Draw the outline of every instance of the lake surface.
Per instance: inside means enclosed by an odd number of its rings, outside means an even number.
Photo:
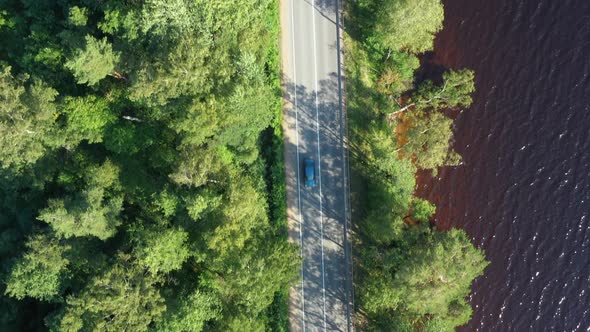
[[[476,70],[476,90],[473,107],[457,115],[455,149],[464,156],[464,166],[442,170],[435,179],[422,173],[418,192],[438,205],[436,221],[440,228],[455,226],[465,229],[478,247],[484,248],[491,263],[485,274],[474,283],[471,302],[474,306],[473,319],[459,331],[590,331],[590,0],[445,0],[445,27],[436,40],[434,53],[426,57],[432,64],[453,68],[467,67]]]

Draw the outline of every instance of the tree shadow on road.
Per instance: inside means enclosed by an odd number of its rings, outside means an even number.
[[[300,189],[303,194],[298,198],[304,219],[301,232],[303,239],[303,254],[309,264],[303,264],[303,277],[306,291],[316,294],[309,301],[323,301],[324,281],[327,318],[340,317],[351,297],[350,270],[346,257],[350,257],[350,246],[344,243],[347,200],[346,172],[347,168],[345,164],[347,153],[343,145],[344,138],[346,134],[344,124],[346,120],[340,106],[339,76],[333,72],[327,78],[319,81],[317,91],[284,78],[284,97],[288,106],[285,115],[289,135],[285,135],[285,151],[292,156],[284,158],[295,164],[286,166],[303,169],[302,160],[309,157],[316,159],[321,186],[321,207],[319,197],[319,188],[296,188],[296,183],[287,179],[289,190],[292,194]],[[328,330],[341,330],[343,321],[336,322],[329,319],[326,323]],[[323,322],[323,302],[320,318],[318,312],[311,312]],[[299,164],[292,155],[296,153],[299,145]],[[303,181],[303,172],[299,171],[299,184]],[[307,309],[314,311],[320,303]],[[290,170],[287,174],[297,174],[296,170]],[[306,216],[313,217],[313,221],[305,220]],[[297,130],[299,138],[293,135]],[[323,262],[323,270],[318,262]],[[323,238],[323,243],[318,243]],[[318,145],[320,149],[318,156]]]

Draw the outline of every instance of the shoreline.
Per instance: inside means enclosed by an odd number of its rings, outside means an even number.
[[[392,100],[399,97],[386,94],[395,82],[386,80],[400,76],[399,70],[412,70],[413,74],[421,75],[430,70],[428,66],[417,67],[413,55],[397,51],[386,53],[381,59],[375,48],[367,47],[366,28],[359,18],[372,16],[354,11],[371,11],[348,4],[345,17],[348,26],[345,30],[346,53],[347,99],[350,133],[351,169],[351,196],[353,215],[353,236],[355,275],[354,281],[357,329],[364,330],[370,327],[383,330],[407,329],[430,324],[439,324],[448,328],[464,324],[471,309],[464,305],[461,321],[444,315],[444,311],[435,314],[437,306],[420,312],[422,304],[412,303],[408,298],[423,298],[426,304],[435,294],[424,293],[420,288],[399,288],[406,283],[414,283],[412,274],[404,274],[408,265],[419,271],[426,271],[439,264],[444,267],[438,274],[459,270],[463,277],[454,281],[461,287],[460,295],[453,301],[463,301],[468,295],[472,280],[481,274],[487,265],[483,253],[474,247],[462,230],[442,228],[439,224],[431,222],[435,207],[429,202],[421,199],[420,190],[428,170],[417,170],[417,167],[434,165],[437,170],[443,159],[435,154],[415,155],[423,152],[415,148],[418,141],[428,145],[450,156],[453,151],[448,145],[452,136],[452,120],[447,117],[445,109],[471,103],[469,82],[474,79],[471,71],[444,69],[441,81],[464,77],[466,95],[457,103],[439,110],[427,104],[414,105],[432,101],[433,97],[446,91],[441,82],[416,81],[414,86],[408,83],[400,101],[411,107],[402,117],[391,118],[387,116],[404,107],[398,102],[396,107]],[[464,258],[455,261],[456,255],[428,256],[434,250],[428,247],[446,243],[444,251],[455,252],[450,243],[462,243],[460,253]],[[438,285],[442,288],[435,295],[445,294],[445,285]],[[415,95],[425,91],[432,95],[423,97]],[[417,259],[421,254],[429,258],[424,261]],[[396,298],[400,292],[406,292],[404,296]],[[406,309],[398,311],[399,307],[405,305]]]

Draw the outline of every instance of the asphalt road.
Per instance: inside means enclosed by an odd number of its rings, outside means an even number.
[[[303,258],[299,283],[290,291],[290,321],[291,331],[351,331],[351,281],[350,248],[347,239],[348,206],[347,165],[345,142],[345,118],[342,105],[340,35],[338,30],[339,10],[337,0],[281,0],[281,9],[283,78],[285,102],[284,125],[287,192],[290,240],[301,245],[301,254]],[[303,161],[307,157],[315,160],[317,183],[315,188],[305,187],[303,180]]]

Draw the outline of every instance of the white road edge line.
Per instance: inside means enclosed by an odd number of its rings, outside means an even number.
[[[321,161],[319,123],[319,102],[318,95],[317,62],[317,43],[316,39],[315,8],[315,0],[312,0],[312,18],[313,40],[314,59],[315,93],[316,119],[316,128],[318,144],[318,171],[319,193],[320,213],[321,255],[322,284],[323,304],[323,319],[324,331],[326,331],[326,308],[325,285],[324,253],[323,217],[322,204],[322,190]]]
[[[296,172],[297,180],[298,202],[299,226],[300,244],[301,248],[300,253],[300,257],[303,258],[303,247],[302,224],[303,223],[301,209],[300,172],[299,138],[298,125],[298,113],[297,90],[296,68],[295,51],[295,39],[294,16],[294,0],[291,0],[291,21],[292,43],[293,70],[294,92],[294,105],[296,116],[296,156],[297,161]],[[304,285],[304,266],[302,258],[301,267],[301,279],[302,313],[302,328],[305,332],[305,308]]]
[[[344,197],[344,238],[345,264],[347,278],[344,278],[346,283],[345,288],[347,303],[346,302],[347,325],[347,330],[352,331],[350,302],[354,300],[353,283],[352,245],[348,248],[349,223],[350,217],[349,201],[350,197],[350,177],[349,158],[347,145],[348,141],[347,128],[345,125],[346,120],[344,110],[342,84],[342,71],[341,30],[340,22],[341,8],[340,0],[336,0],[336,31],[338,75],[338,104],[340,119],[340,140],[342,152],[342,164],[344,187],[343,193]],[[350,265],[350,275],[348,275],[349,271],[349,263]],[[350,290],[346,291],[348,286],[350,286]],[[346,252],[349,249],[347,258]],[[350,277],[350,281],[346,281]],[[354,309],[354,301],[353,306]]]

